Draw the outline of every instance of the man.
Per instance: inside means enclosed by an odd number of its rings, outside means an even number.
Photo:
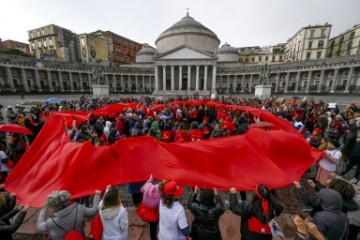
[[[6,154],[3,150],[0,150],[0,184],[5,182],[5,180],[8,175],[8,169],[6,165],[7,164],[9,160],[7,155]]]

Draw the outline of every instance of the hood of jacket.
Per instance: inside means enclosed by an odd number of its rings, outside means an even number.
[[[110,121],[106,121],[106,127],[110,128],[112,124]]]
[[[321,206],[323,210],[333,212],[342,212],[343,206],[343,201],[341,195],[337,191],[330,189],[321,189],[319,193],[319,197]]]
[[[120,206],[118,207],[113,207],[105,209],[100,209],[100,215],[105,219],[110,220],[116,217],[118,214],[120,210]]]

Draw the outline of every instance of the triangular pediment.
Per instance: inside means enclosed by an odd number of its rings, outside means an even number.
[[[157,58],[160,60],[175,60],[180,59],[178,60],[191,59],[214,59],[208,55],[208,54],[197,51],[187,47],[183,47],[167,53],[162,54],[164,55]]]

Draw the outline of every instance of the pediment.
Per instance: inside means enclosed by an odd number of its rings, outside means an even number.
[[[213,58],[204,53],[197,51],[194,50],[187,47],[182,47],[184,48],[178,49],[176,50],[163,55],[158,58],[160,60],[175,60],[180,59],[178,60],[191,59],[211,59]]]

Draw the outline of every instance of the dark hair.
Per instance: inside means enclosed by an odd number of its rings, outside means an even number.
[[[269,206],[273,204],[273,202],[271,198],[270,190],[264,185],[263,184],[259,184],[257,188],[257,194],[255,189],[255,193],[251,202],[251,205],[255,212],[259,210],[262,214],[262,200],[260,197],[260,196],[263,198],[267,200],[269,204]],[[259,197],[258,194],[260,195]]]
[[[167,208],[171,208],[173,203],[175,199],[175,197],[173,196],[166,195],[164,191],[164,186],[169,182],[171,182],[168,180],[164,180],[161,182],[159,182],[158,186],[162,201],[162,205],[163,203]]]
[[[193,121],[190,125],[190,129],[198,129],[198,123],[195,121]]]
[[[339,192],[343,199],[347,200],[352,199],[355,195],[355,191],[352,185],[349,183],[343,180],[339,179],[335,179],[331,181],[329,185],[329,188],[337,191],[338,192]]]
[[[181,130],[185,130],[185,123],[184,122],[180,122],[178,126],[178,129]]]
[[[103,209],[107,209],[113,207],[117,207],[121,205],[120,193],[118,189],[115,187],[111,187],[105,194],[103,198]]]
[[[202,189],[200,193],[200,204],[201,204],[207,207],[213,207],[215,202],[214,201],[214,191],[212,189],[206,188],[207,189]]]
[[[170,125],[169,124],[165,124],[163,130],[163,131],[170,130],[171,130]]]

